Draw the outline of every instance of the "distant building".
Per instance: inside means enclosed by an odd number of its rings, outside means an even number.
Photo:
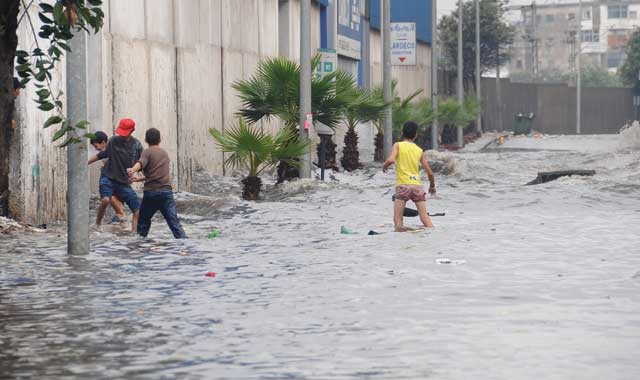
[[[615,73],[625,60],[624,49],[631,33],[640,26],[640,1],[582,1],[582,15],[578,18],[579,6],[577,1],[572,0],[553,3],[537,4],[509,9],[520,13],[514,24],[516,28],[516,38],[513,48],[513,56],[510,68],[511,72],[524,72],[534,76],[538,73],[554,71],[567,72],[575,70],[575,54],[580,51],[583,64],[605,68]],[[580,21],[580,35],[577,37],[578,21]],[[581,39],[580,49],[576,48]]]

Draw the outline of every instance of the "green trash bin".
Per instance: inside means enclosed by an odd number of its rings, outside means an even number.
[[[519,113],[515,115],[514,120],[513,130],[515,135],[526,135],[531,134],[533,121],[535,117],[534,113],[525,114]]]

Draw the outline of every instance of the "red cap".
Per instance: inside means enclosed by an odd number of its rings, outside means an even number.
[[[125,118],[120,121],[119,125],[116,130],[116,134],[122,137],[126,137],[130,136],[135,129],[135,121],[131,119]]]

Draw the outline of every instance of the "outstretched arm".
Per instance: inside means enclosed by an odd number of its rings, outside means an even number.
[[[101,159],[97,156],[99,155],[94,155],[90,157],[88,161],[88,165],[90,165],[100,160]]]
[[[133,178],[137,172],[138,172],[142,169],[142,165],[140,162],[136,162],[136,163],[132,168],[128,168],[127,171],[129,178]]]
[[[427,159],[425,155],[423,155],[421,159],[421,163],[425,171],[426,172],[430,183],[429,192],[431,195],[435,195],[436,193],[435,180],[434,176]]]
[[[387,172],[388,168],[395,163],[396,160],[398,155],[399,149],[399,147],[397,143],[393,145],[393,149],[391,154],[387,160],[385,162],[383,166],[383,172]]]

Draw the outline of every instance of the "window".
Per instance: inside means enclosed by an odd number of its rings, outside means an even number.
[[[628,16],[628,5],[612,5],[608,6],[608,18],[612,19],[616,19],[627,18]]]
[[[624,51],[609,51],[607,55],[607,62],[608,68],[617,68],[621,66],[623,62],[626,57]]]
[[[595,29],[597,30],[583,30],[581,33],[582,42],[597,43],[600,41],[599,34],[599,29]]]
[[[591,9],[585,9],[584,11],[583,9],[583,14],[582,19],[585,20],[591,20],[592,16],[591,11]]]
[[[576,14],[574,13],[568,13],[567,16],[567,20],[575,20],[576,16]]]
[[[545,20],[547,23],[551,23],[554,22],[555,18],[554,15],[550,14],[545,16]]]

